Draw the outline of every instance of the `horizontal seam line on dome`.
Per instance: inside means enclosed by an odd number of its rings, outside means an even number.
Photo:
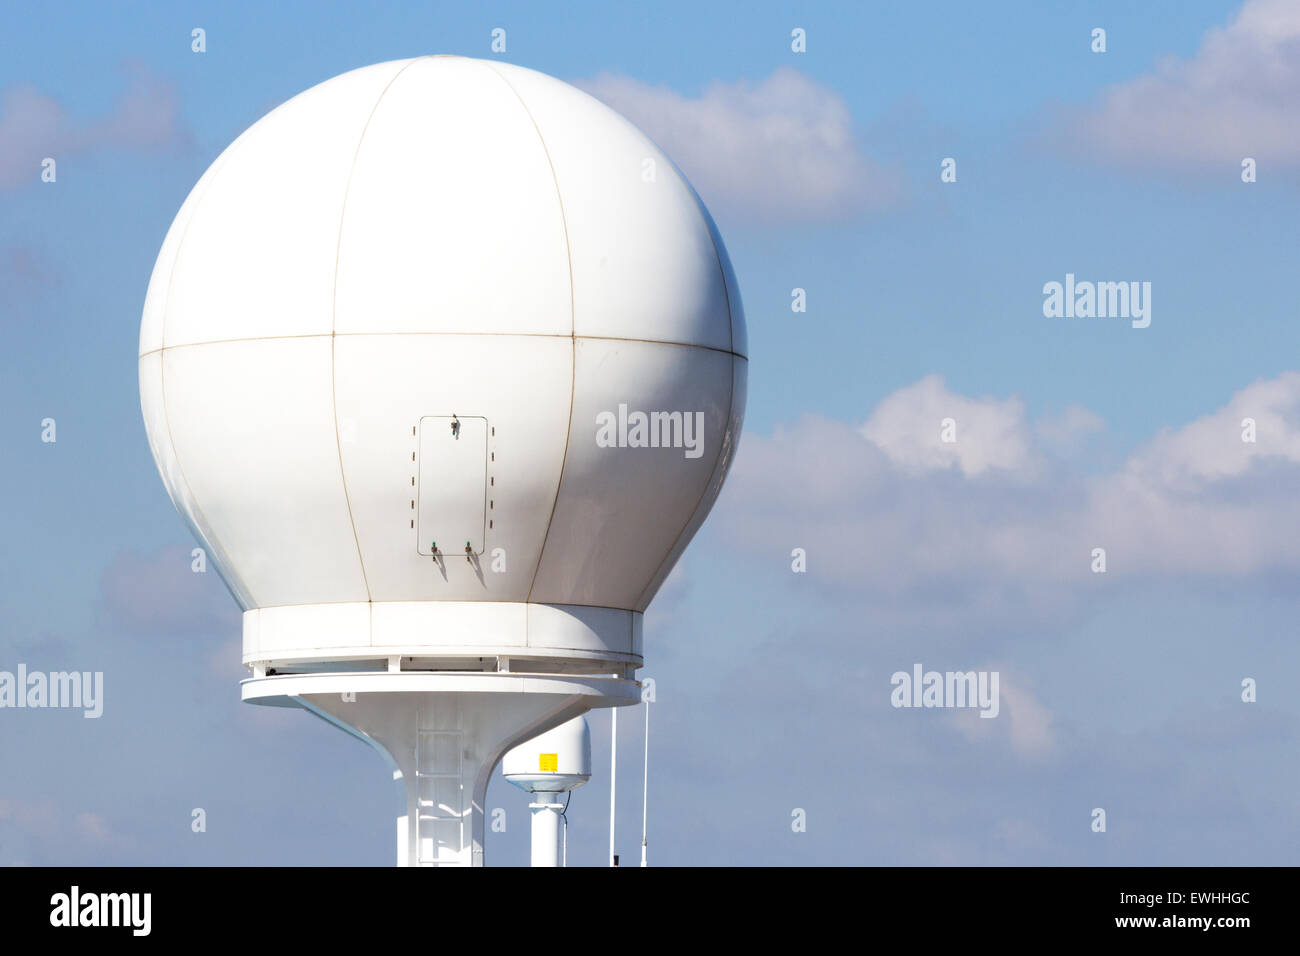
[[[362,606],[373,605],[412,604],[432,606],[454,604],[469,604],[489,606],[512,605],[549,607],[553,608],[576,607],[616,611],[622,613],[641,614],[645,613],[631,608],[622,608],[605,605],[597,605],[568,602],[564,603],[533,601],[507,601],[398,599],[396,600],[365,600],[279,604],[253,607],[241,612],[272,610],[278,608],[298,608],[305,607],[353,605]]]
[[[627,337],[588,335],[561,333],[501,332],[393,331],[389,332],[343,332],[333,333],[336,337],[421,336],[488,336],[573,339],[599,341],[620,341],[673,346],[719,352],[747,360],[747,355],[728,349],[684,342]],[[139,354],[138,359],[163,352],[194,347],[245,342],[302,339],[309,338],[331,338],[331,333],[308,333],[304,334],[245,337],[168,345]]]

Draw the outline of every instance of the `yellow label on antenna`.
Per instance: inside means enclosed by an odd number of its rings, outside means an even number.
[[[539,772],[556,772],[558,765],[558,755],[554,753],[543,753],[539,755]]]

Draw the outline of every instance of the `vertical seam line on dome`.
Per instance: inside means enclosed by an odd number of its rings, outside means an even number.
[[[713,226],[708,232],[711,246],[719,272],[727,313],[729,337],[730,372],[728,410],[723,422],[723,435],[724,441],[720,441],[718,453],[703,494],[679,531],[670,544],[663,558],[656,567],[655,571],[649,582],[638,597],[634,606],[644,612],[646,595],[663,582],[659,577],[666,564],[677,549],[682,537],[695,519],[713,483],[713,479],[717,472],[725,449],[725,438],[731,423],[734,407],[736,381],[735,324],[727,281],[726,270],[722,263],[722,253],[713,234],[718,231],[701,199],[682,173],[669,158],[669,163],[686,185],[693,197],[706,227]]]
[[[498,77],[515,96],[534,128],[551,171],[560,213],[568,266],[570,287],[571,355],[571,382],[569,415],[565,435],[565,446],[554,499],[526,600],[530,604],[541,567],[563,484],[572,433],[574,408],[576,399],[576,344],[575,289],[573,275],[572,255],[562,194],[554,164],[544,138],[536,121],[523,98],[511,83],[490,62],[481,61],[492,73]]]
[[[202,194],[196,197],[194,208],[178,240],[176,254],[168,273],[168,282],[163,307],[163,319],[159,350],[159,385],[163,419],[177,472],[188,494],[189,503],[198,521],[182,515],[196,529],[203,544],[216,547],[217,555],[216,565],[219,575],[231,591],[243,611],[257,606],[252,594],[239,579],[223,545],[209,523],[185,474],[173,435],[166,400],[165,368],[167,355],[166,332],[175,270],[184,247],[185,240],[202,203],[217,176],[217,167],[224,166],[226,158],[235,144],[243,138],[242,134],[220,154],[211,171],[212,176]],[[230,565],[231,580],[227,580],[221,569],[223,562]],[[243,607],[246,599],[249,608]]]
[[[354,539],[367,602],[372,600],[361,547],[348,491],[346,475],[342,454],[337,401],[336,376],[336,352],[337,290],[342,237],[347,203],[359,153],[370,124],[382,100],[396,80],[409,68],[417,62],[428,57],[412,58],[394,74],[377,97],[363,125],[349,170],[340,211],[331,301],[330,367],[332,417],[335,428],[336,447],[340,469],[340,477],[350,524]]]
[[[687,184],[701,212],[707,226],[711,225],[713,228],[709,229],[710,244],[715,254],[715,261],[719,270],[727,310],[729,334],[729,350],[735,355],[735,318],[730,300],[730,292],[727,281],[726,269],[722,263],[722,253],[719,249],[716,236],[720,237],[720,232],[700,197],[693,187]],[[686,177],[679,172],[684,182]]]

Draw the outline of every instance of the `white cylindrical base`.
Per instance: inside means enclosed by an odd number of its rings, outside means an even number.
[[[388,761],[399,790],[397,833],[397,865],[482,865],[488,779],[501,757],[511,748],[596,707],[631,705],[639,698],[639,684],[615,677],[478,673],[456,674],[399,671],[387,673],[332,673],[270,676],[243,681],[242,698],[261,704],[300,706],[375,747]]]
[[[531,837],[531,867],[559,867],[559,861],[563,803],[558,801],[556,794],[540,793],[534,795],[534,801],[529,805],[532,812]]]

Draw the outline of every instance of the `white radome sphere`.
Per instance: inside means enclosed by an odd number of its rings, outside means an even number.
[[[640,615],[709,511],[734,455],[745,405],[746,330],[736,282],[718,230],[688,183],[652,142],[618,114],[572,86],[522,67],[457,57],[425,57],[359,68],[305,91],[258,121],[219,156],[188,196],[165,239],[146,296],[139,348],[140,395],[151,448],[172,498],[244,610],[245,663],[268,665],[405,655],[442,659],[511,654],[577,670],[595,661],[641,664]],[[702,414],[700,448],[604,447],[597,440],[599,415],[638,412]]]

